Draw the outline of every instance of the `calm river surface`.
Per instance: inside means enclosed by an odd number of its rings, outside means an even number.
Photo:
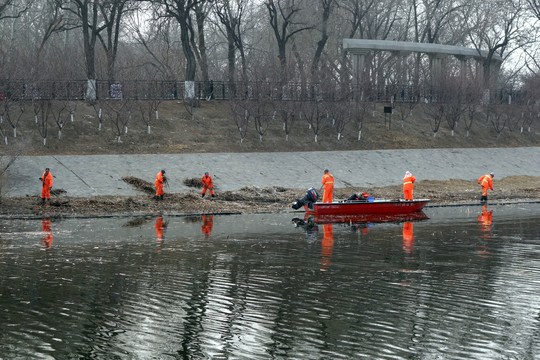
[[[424,220],[360,224],[341,223],[295,226],[291,219],[304,216],[300,213],[201,217],[11,220],[0,220],[0,359],[442,359],[540,359],[540,204],[521,205],[426,208]]]

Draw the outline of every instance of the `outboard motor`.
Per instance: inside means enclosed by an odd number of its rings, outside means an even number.
[[[298,199],[293,203],[292,208],[296,210],[300,208],[305,205],[306,205],[311,209],[313,208],[312,204],[317,201],[318,197],[318,193],[316,189],[312,187],[307,190],[306,194],[303,198],[299,199]]]

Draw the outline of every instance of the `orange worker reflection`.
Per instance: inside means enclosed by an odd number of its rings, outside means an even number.
[[[482,240],[491,240],[491,233],[493,221],[493,210],[488,211],[488,206],[483,204],[481,213],[478,217],[478,222],[480,226],[480,230],[482,233]],[[482,255],[486,255],[490,254],[489,247],[487,243],[480,243],[478,253]]]
[[[161,243],[163,241],[164,237],[164,221],[163,217],[158,217],[157,219],[156,217],[155,226],[156,236],[158,243]]]
[[[202,218],[203,224],[201,227],[202,232],[205,238],[209,238],[211,234],[213,227],[213,221],[214,215],[202,215]]]
[[[51,229],[51,223],[50,219],[42,219],[41,224],[42,222],[42,230],[44,233],[42,236],[42,241],[44,245],[46,248],[50,248],[52,245],[53,239],[53,235]]]
[[[402,246],[403,252],[406,253],[412,254],[413,252],[414,239],[413,228],[413,223],[411,222],[404,222],[403,226],[402,235],[403,235]]]
[[[321,245],[321,262],[320,271],[327,271],[330,266],[333,249],[334,240],[333,233],[333,224],[323,224],[323,237]]]

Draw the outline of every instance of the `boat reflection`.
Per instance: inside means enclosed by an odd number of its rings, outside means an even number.
[[[42,242],[45,248],[47,249],[52,247],[53,239],[53,234],[51,230],[51,220],[49,219],[42,219],[41,221],[43,234],[42,237]]]
[[[425,220],[429,217],[422,211],[403,214],[370,214],[348,215],[314,215],[312,218],[314,223],[320,224],[337,223],[362,224],[365,223],[380,223],[391,222],[412,221]]]

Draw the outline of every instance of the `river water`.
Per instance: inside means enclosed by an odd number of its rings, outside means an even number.
[[[302,213],[193,217],[0,220],[0,359],[339,359],[540,359],[540,204],[519,205],[425,208],[426,219],[400,219],[391,223],[371,218],[369,222],[328,223],[304,223]]]

